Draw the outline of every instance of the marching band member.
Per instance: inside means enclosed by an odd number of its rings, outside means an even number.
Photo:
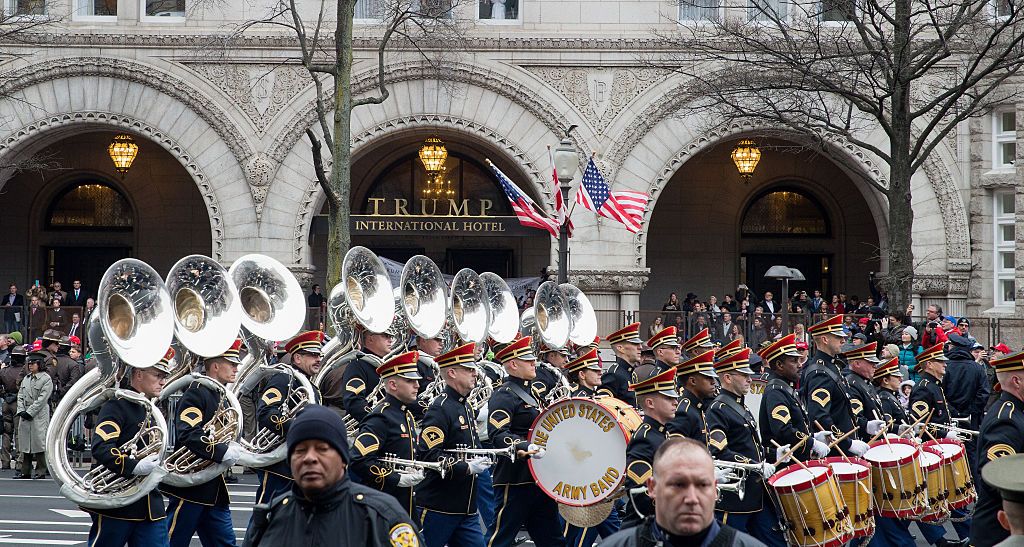
[[[532,387],[538,399],[543,400],[548,394],[560,381],[559,375],[562,374],[564,366],[569,362],[570,353],[567,347],[557,348],[551,348],[541,343],[540,360],[552,366],[556,370],[552,370],[545,367],[538,366],[536,380],[532,383]]]
[[[170,498],[167,511],[171,516],[168,532],[171,547],[188,546],[194,533],[198,533],[204,545],[235,545],[235,536],[231,516],[229,495],[223,474],[214,479],[204,483],[186,487],[178,487],[162,484],[159,490]],[[183,393],[176,407],[181,410],[172,420],[177,446],[185,446],[197,457],[217,463],[226,463],[229,467],[241,456],[241,448],[234,442],[211,443],[205,440],[208,434],[204,428],[217,412],[226,406],[226,402],[217,391],[194,380]],[[221,356],[205,359],[205,375],[223,385],[236,381],[241,339],[237,339]],[[171,349],[165,359],[174,357]]]
[[[421,419],[427,403],[426,401],[420,401],[420,397],[427,388],[435,379],[435,369],[433,364],[435,360],[443,351],[443,341],[438,338],[426,338],[417,336],[415,348],[419,353],[417,364],[417,370],[422,378],[420,382],[417,404],[411,405],[410,409],[417,422]]]
[[[681,350],[683,359],[692,359],[715,347],[710,338],[708,328],[704,328],[689,339],[682,343]]]
[[[983,419],[979,432],[979,445],[978,449],[979,473],[983,472],[988,464],[997,459],[1024,453],[1024,352],[1018,352],[990,362],[996,373],[999,395]],[[1000,524],[998,514],[1003,508],[1003,499],[999,491],[984,480],[975,480],[978,495],[970,535],[970,543],[975,547],[990,547],[1005,540],[1009,535]],[[1020,467],[1015,470],[1019,481]]]
[[[715,397],[717,375],[714,370],[713,350],[708,350],[678,365],[677,378],[681,388],[679,403],[674,416],[666,425],[666,430],[671,434],[678,434],[708,445],[708,433],[704,411]]]
[[[564,547],[564,539],[555,525],[558,520],[557,503],[536,486],[525,458],[543,458],[543,449],[525,441],[534,420],[540,413],[540,403],[530,389],[536,374],[536,359],[531,350],[531,337],[527,336],[506,344],[494,357],[506,367],[508,376],[503,384],[494,390],[489,402],[488,432],[490,440],[497,449],[516,445],[519,457],[514,462],[503,458],[497,462],[493,475],[493,482],[497,503],[497,514],[494,531],[488,542],[488,547],[511,547],[521,526],[525,525],[534,543],[540,547]]]
[[[647,341],[647,345],[653,350],[655,358],[655,366],[658,372],[663,372],[669,370],[675,371],[676,368],[681,361],[681,348],[678,338],[676,326],[671,326],[662,330],[656,334]]]
[[[899,357],[891,357],[876,368],[874,373],[873,378],[881,404],[880,412],[885,420],[893,422],[897,427],[906,426],[913,422],[899,400],[899,391],[903,378],[899,365]],[[903,428],[898,432],[903,433]]]
[[[651,376],[629,387],[635,392],[644,414],[643,422],[634,433],[627,448],[625,488],[629,491],[646,485],[651,476],[654,454],[667,437],[665,424],[672,419],[678,405],[678,395],[675,384],[675,370],[667,370],[661,373],[653,372]],[[654,514],[653,503],[647,493],[630,494],[627,499],[627,505],[622,525],[626,527],[634,526],[644,519]]]
[[[455,463],[445,477],[432,470],[426,470],[424,480],[415,489],[418,516],[426,547],[483,547],[485,543],[476,504],[475,485],[477,476],[491,466],[491,460],[484,455]],[[417,450],[417,460],[429,462],[445,462],[444,450],[456,448],[481,448],[474,422],[474,414],[466,399],[476,383],[475,343],[469,342],[437,357],[436,362],[446,386],[444,392],[430,403],[423,416]]]
[[[573,397],[595,398],[601,375],[602,367],[598,356],[597,349],[592,349],[566,365],[565,369],[570,381],[574,387]],[[567,544],[576,547],[590,547],[598,537],[607,538],[619,530],[621,523],[618,513],[619,503],[616,503],[608,517],[597,526],[587,527],[579,527],[567,522],[564,532]]]
[[[805,439],[809,439],[792,455],[798,460],[804,461],[814,458],[825,458],[830,450],[825,442],[829,432],[818,432],[812,436],[806,410],[793,385],[799,380],[800,356],[796,349],[794,333],[783,337],[761,350],[760,355],[768,365],[767,370],[768,380],[766,384],[759,411],[759,429],[762,439],[774,439],[787,450]]]
[[[369,413],[367,398],[381,380],[375,370],[382,364],[382,358],[390,353],[395,339],[390,333],[375,333],[366,331],[362,333],[364,355],[352,361],[347,367],[335,369],[324,378],[324,392],[330,394],[324,399],[332,406],[337,406],[339,400],[345,413],[360,422]]]
[[[91,448],[93,467],[101,466],[121,477],[143,476],[152,473],[160,464],[160,456],[156,453],[137,460],[121,450],[120,446],[134,437],[145,424],[147,416],[147,409],[126,399],[115,398],[107,401],[100,407],[92,437]],[[116,509],[101,509],[81,508],[90,513],[92,524],[88,538],[88,547],[149,546],[168,546],[168,538],[163,497],[154,489],[134,503]],[[144,368],[129,367],[126,388],[139,393],[150,399],[159,397],[171,368],[167,359],[161,359],[156,365]]]
[[[880,418],[881,414],[881,401],[870,382],[874,376],[875,366],[879,362],[877,358],[877,341],[857,346],[844,345],[842,349],[848,364],[843,373],[850,387],[850,403],[863,440],[869,439],[881,431],[887,423]]]
[[[608,396],[616,398],[638,408],[636,396],[629,389],[630,384],[635,382],[632,371],[641,363],[641,347],[642,341],[639,335],[640,322],[636,322],[626,326],[606,337],[616,357],[616,361],[602,376],[602,384],[598,392],[603,396]]]
[[[758,424],[744,403],[744,397],[749,391],[753,372],[749,367],[750,348],[744,348],[714,363],[715,369],[720,379],[722,391],[710,406],[705,414],[708,423],[710,452],[715,459],[732,462],[760,464],[760,476],[768,479],[776,470],[771,463],[764,462],[765,451],[758,430]],[[715,513],[719,521],[751,535],[770,546],[786,547],[781,532],[774,530],[778,523],[777,513],[772,503],[764,503],[767,493],[763,480],[748,480],[745,485],[744,495],[741,500],[734,492],[722,492]]]
[[[815,350],[801,374],[802,378],[800,394],[808,414],[809,423],[820,427],[837,435],[845,434],[856,427],[848,380],[840,373],[845,363],[839,356],[841,347],[845,338],[842,328],[843,315],[837,315],[808,327],[808,332],[813,338]],[[845,438],[832,450],[832,455],[847,454],[862,455],[869,448],[866,443],[858,439]]]
[[[724,345],[721,346],[715,349],[714,357],[715,361],[723,359],[742,349],[743,345],[741,340],[737,338]]]
[[[256,416],[258,427],[271,429],[284,438],[290,426],[290,419],[283,416],[283,404],[287,399],[290,392],[300,387],[288,372],[282,371],[270,376],[264,384],[256,401]],[[302,374],[312,378],[319,369],[324,335],[322,331],[307,331],[294,336],[285,346],[290,365]],[[261,483],[257,493],[256,504],[267,504],[279,494],[290,488],[292,479],[289,462],[284,460],[268,467],[256,469]],[[310,401],[310,404],[316,404],[320,401]]]
[[[413,514],[413,488],[425,478],[422,471],[398,472],[380,459],[386,455],[408,460],[414,460],[416,441],[415,421],[409,407],[416,404],[420,377],[417,368],[418,351],[408,351],[392,358],[376,369],[376,373],[384,384],[385,398],[367,414],[361,422],[353,444],[357,454],[352,462],[352,469],[360,478],[362,483],[392,495],[409,514]]]

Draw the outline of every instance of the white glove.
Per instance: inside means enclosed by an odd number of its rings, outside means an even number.
[[[825,442],[814,439],[813,444],[812,451],[817,458],[823,458],[827,456],[830,450]]]
[[[766,478],[770,477],[774,474],[776,469],[775,466],[766,462],[761,464],[761,471],[762,477]]]
[[[222,463],[232,466],[240,457],[242,453],[242,448],[237,442],[230,442],[228,447],[226,450],[222,459]]]
[[[425,478],[423,471],[418,471],[411,473],[404,473],[400,474],[400,478],[398,483],[398,487],[407,488],[415,486]]]
[[[851,444],[848,451],[857,456],[862,456],[869,448],[868,444],[862,441],[856,439],[851,441]]]
[[[813,434],[813,436],[816,441],[828,443],[832,439],[833,435],[831,431],[823,430]]]
[[[907,432],[912,428],[909,424],[900,424],[898,428],[898,435],[901,437],[906,436]]]
[[[874,419],[876,420],[869,420],[866,425],[866,432],[870,435],[875,435],[881,431],[887,423],[883,420]]]
[[[948,439],[962,440],[959,436],[956,431],[950,430],[946,432],[945,438]]]
[[[784,463],[792,460],[792,454],[786,455],[787,451],[788,453],[791,448],[791,444],[782,445],[776,448],[776,457],[776,463]],[[782,459],[785,454],[785,460]]]
[[[493,462],[488,457],[480,456],[467,461],[470,474],[474,475],[478,474],[491,467]]]
[[[159,455],[150,455],[138,461],[138,462],[133,470],[133,475],[143,476],[148,475],[154,471],[159,465]]]
[[[532,443],[528,445],[527,452],[537,452],[529,457],[535,459],[542,459],[546,453],[546,451],[544,448]]]
[[[897,439],[901,438],[897,435],[892,433],[886,433],[885,436],[885,438],[890,439]]]
[[[715,471],[716,483],[721,484],[729,482],[738,478],[738,477],[734,472],[734,470],[726,468],[717,468],[716,466]]]

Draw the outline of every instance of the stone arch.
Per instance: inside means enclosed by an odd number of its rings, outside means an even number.
[[[99,126],[123,128],[146,138],[158,144],[181,163],[192,177],[206,205],[210,224],[213,259],[221,260],[224,246],[224,225],[219,202],[212,183],[202,168],[189,152],[172,138],[150,124],[132,117],[108,112],[84,111],[47,117],[24,126],[12,132],[0,142],[0,161],[6,161],[13,156],[28,155],[35,148],[46,144],[46,137],[55,132],[89,126]]]

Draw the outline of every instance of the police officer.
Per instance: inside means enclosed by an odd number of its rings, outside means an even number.
[[[475,485],[478,475],[491,466],[491,460],[484,456],[468,458],[453,464],[445,477],[432,470],[426,470],[424,479],[415,489],[418,518],[427,547],[483,547],[485,543],[476,504]],[[471,342],[438,356],[436,362],[446,387],[443,393],[432,401],[423,416],[417,448],[417,459],[426,462],[446,462],[452,457],[444,451],[457,448],[481,448],[474,422],[474,413],[466,398],[476,383],[475,344]]]
[[[682,356],[683,359],[692,359],[715,347],[710,338],[708,328],[704,328],[689,339],[683,342],[681,346]]]
[[[602,384],[598,391],[603,396],[615,397],[637,408],[636,395],[629,390],[630,383],[634,383],[633,370],[641,363],[641,348],[642,340],[639,336],[640,323],[636,322],[626,326],[606,337],[617,359],[602,376]]]
[[[978,496],[970,533],[970,544],[976,547],[990,547],[1006,539],[1008,535],[1000,524],[999,516],[1005,491],[990,484],[991,472],[988,467],[1001,458],[1012,457],[1024,453],[1024,352],[1017,352],[992,361],[990,365],[995,369],[999,388],[998,397],[983,419],[979,432],[979,443],[977,455],[980,473],[984,480],[975,480]],[[1011,469],[1019,482],[1022,468],[1018,465]]]
[[[256,420],[259,428],[267,428],[283,437],[287,434],[291,419],[283,415],[285,402],[293,390],[299,389],[299,382],[287,371],[281,371],[270,376],[262,386],[256,399]],[[300,374],[312,378],[319,369],[324,335],[322,331],[306,331],[295,336],[284,345],[292,367]],[[284,460],[266,467],[255,469],[261,484],[257,490],[256,504],[267,504],[279,494],[290,488],[292,479],[289,463]],[[320,402],[316,400],[309,403],[314,404]]]
[[[24,367],[28,352],[24,345],[17,345],[10,350],[11,361],[9,366],[0,369],[0,395],[2,399],[0,406],[0,413],[2,413],[2,444],[0,444],[0,463],[5,470],[12,468],[12,462],[17,462],[18,455],[14,453],[14,440],[20,419],[17,415],[17,395],[24,372]]]
[[[651,376],[631,386],[637,397],[644,415],[643,421],[634,434],[627,448],[626,459],[626,476],[624,484],[628,495],[622,526],[625,528],[637,525],[644,519],[654,514],[653,502],[646,491],[636,492],[636,490],[644,488],[652,473],[653,460],[656,451],[666,439],[668,434],[665,425],[673,417],[678,404],[678,395],[675,384],[676,370],[667,370],[661,373],[653,372]]]
[[[675,326],[671,326],[661,330],[647,341],[647,345],[653,350],[655,358],[655,366],[658,372],[663,372],[669,370],[675,370],[681,361],[681,348],[678,339],[677,330]]]
[[[526,439],[534,421],[540,411],[540,403],[531,391],[532,383],[536,377],[536,358],[531,349],[532,337],[526,336],[506,345],[496,353],[495,358],[505,366],[508,376],[503,384],[495,389],[489,401],[488,429],[489,437],[495,448],[516,447],[518,458],[513,461],[502,458],[496,463],[493,475],[493,482],[497,504],[497,513],[495,529],[488,541],[488,547],[511,547],[521,526],[525,525],[534,543],[540,547],[564,546],[564,539],[555,525],[558,518],[557,504],[537,486],[532,477],[526,458],[543,458],[544,450],[529,443]]]
[[[984,481],[992,486],[999,494],[1002,499],[1002,508],[997,514],[998,521],[1002,528],[1010,532],[1010,536],[995,547],[1019,547],[1024,544],[1024,482],[1021,478],[1020,470],[1024,467],[1024,455],[1015,455],[1000,459],[988,465],[982,474]]]
[[[985,365],[975,360],[972,351],[975,342],[970,338],[956,334],[949,334],[945,354],[948,360],[946,364],[946,372],[942,379],[943,389],[947,396],[947,405],[952,418],[959,419],[966,429],[977,430],[985,413],[985,406],[991,390],[985,374]],[[972,451],[971,462],[974,456]]]
[[[714,370],[713,361],[714,352],[710,349],[680,364],[677,370],[677,382],[682,388],[678,405],[673,418],[666,425],[666,430],[671,434],[681,435],[708,445],[708,432],[704,412],[715,396],[717,375]]]
[[[82,366],[70,356],[71,342],[68,336],[61,336],[56,357],[55,377],[56,375],[55,385],[57,392],[57,400],[62,399],[70,388],[82,375]]]
[[[870,382],[873,377],[876,365],[879,361],[877,357],[877,341],[864,344],[856,345],[846,345],[842,346],[843,354],[848,364],[843,373],[849,385],[850,402],[860,434],[862,440],[869,440],[878,433],[886,426],[886,422],[881,419],[881,401]]]
[[[46,372],[50,376],[54,386],[54,400],[56,400],[59,391],[59,387],[57,375],[57,361],[56,357],[62,336],[60,332],[54,329],[46,329],[42,336],[42,348],[39,350],[44,357],[41,370]]]
[[[813,339],[816,348],[802,372],[800,394],[808,414],[808,420],[811,425],[818,425],[826,431],[830,431],[837,436],[841,436],[857,427],[850,394],[851,387],[841,371],[845,364],[839,355],[845,336],[842,329],[842,315],[837,315],[807,328]],[[839,455],[840,452],[860,456],[868,449],[867,443],[855,438],[847,438],[839,442],[831,455]]]
[[[344,370],[337,368],[325,376],[323,383],[323,391],[326,405],[343,408],[344,414],[360,422],[370,411],[367,399],[369,395],[377,386],[380,380],[376,370],[382,363],[382,359],[391,352],[394,338],[389,332],[373,333],[368,331],[363,333],[363,355],[351,362]]]
[[[418,470],[407,472],[396,471],[396,467],[381,460],[387,455],[405,460],[414,460],[416,449],[416,425],[409,406],[416,404],[420,377],[417,368],[418,351],[408,351],[390,359],[375,370],[384,386],[384,398],[364,418],[361,422],[353,444],[356,454],[352,464],[353,472],[358,475],[361,483],[393,496],[406,511],[413,515],[413,488],[424,479],[424,473]]]
[[[829,451],[826,440],[830,432],[822,431],[812,434],[805,408],[793,385],[799,380],[800,356],[795,345],[795,334],[788,334],[761,350],[760,356],[767,365],[767,381],[759,410],[759,429],[762,439],[773,439],[787,450],[803,441],[803,445],[794,452],[793,456],[798,460],[805,461],[809,459],[826,457]]]
[[[766,479],[775,473],[775,466],[764,461],[766,452],[763,446],[756,421],[744,402],[745,395],[749,393],[753,372],[749,367],[750,348],[744,348],[716,362],[714,366],[721,383],[721,392],[705,413],[709,432],[709,449],[714,459],[731,462],[759,464],[760,468],[755,473]],[[767,494],[763,480],[747,480],[742,499],[734,492],[723,492],[716,506],[716,517],[720,522],[752,535],[767,545],[786,547],[781,532],[774,529],[778,522],[777,512],[771,502],[765,503]]]
[[[91,450],[94,468],[101,466],[120,477],[129,478],[148,475],[158,468],[160,456],[154,453],[138,459],[120,450],[121,445],[133,438],[147,422],[146,408],[127,399],[115,398],[107,401],[100,408],[92,437]],[[88,538],[88,545],[105,547],[130,546],[168,546],[168,539],[163,498],[155,487],[146,495],[126,506],[112,509],[81,508],[90,513],[92,524]],[[156,364],[147,368],[129,368],[125,388],[137,392],[150,399],[159,397],[171,368],[168,359],[162,359]]]
[[[181,547],[190,545],[193,534],[197,533],[205,545],[234,546],[235,538],[231,517],[229,493],[222,474],[206,482],[184,487],[162,484],[159,490],[170,498],[167,511],[171,516],[168,534],[171,547]],[[173,416],[171,425],[175,432],[176,445],[187,447],[193,456],[206,461],[211,465],[223,463],[229,467],[241,456],[241,447],[234,442],[208,443],[209,432],[204,429],[218,411],[223,411],[227,405],[220,392],[198,381],[193,381],[183,392],[176,406],[177,414]],[[221,356],[205,359],[205,375],[224,386],[236,380],[241,340],[237,339]],[[172,349],[165,358],[169,359],[174,356]]]

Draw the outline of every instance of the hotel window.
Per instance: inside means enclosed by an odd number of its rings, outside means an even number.
[[[76,4],[76,8],[72,16],[72,20],[109,20],[116,21],[117,11],[117,0],[77,0]]]
[[[46,6],[44,0],[8,0],[7,5],[8,13],[15,15],[46,15]]]
[[[501,21],[518,22],[520,15],[520,4],[519,0],[478,0],[478,19],[482,21]]]
[[[855,8],[853,0],[821,0],[820,5],[821,11],[820,16],[822,21],[827,22],[840,22],[852,20],[855,13]]]
[[[786,0],[748,0],[748,20],[753,21],[771,21],[775,18],[768,15],[773,12],[780,19],[785,21],[787,16],[787,4]]]
[[[993,149],[994,153],[993,164],[994,169],[1014,167],[1016,152],[1016,112],[1012,109],[1004,109],[993,112]]]
[[[356,0],[354,18],[355,20],[374,21],[379,21],[382,17],[382,0]]]
[[[1011,190],[994,192],[993,216],[994,234],[994,305],[999,306],[1012,306],[1015,301],[1015,193]]]
[[[185,20],[186,14],[186,5],[185,0],[141,0],[142,5],[143,21],[154,22],[181,22]]]
[[[719,0],[686,0],[680,4],[679,19],[682,22],[694,21],[692,22],[709,21],[718,21],[720,8]]]

